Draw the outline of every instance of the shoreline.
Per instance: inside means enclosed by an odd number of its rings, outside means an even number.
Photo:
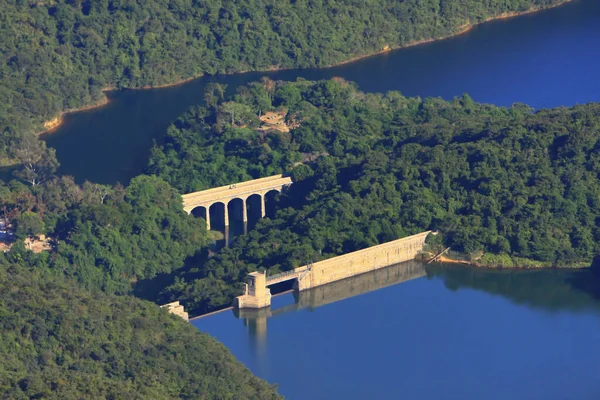
[[[189,322],[213,315],[221,313],[225,311],[234,310],[234,306],[230,306],[224,308],[197,315],[188,319]],[[289,290],[272,295],[272,298],[291,293],[295,290],[291,289]]]
[[[64,123],[64,116],[71,113],[75,113],[94,109],[102,107],[109,104],[108,96],[104,95],[103,99],[95,102],[91,104],[77,108],[68,109],[63,111],[56,117],[50,120],[43,123],[44,130],[40,131],[35,134],[37,136],[42,136],[46,134],[50,134],[54,131]],[[106,90],[102,92],[109,91],[110,90]]]
[[[390,52],[407,48],[449,39],[467,33],[480,25],[490,22],[508,19],[553,9],[574,1],[575,0],[563,0],[558,3],[547,7],[532,7],[524,11],[506,12],[493,17],[489,17],[480,22],[474,23],[469,22],[457,27],[455,32],[443,37],[432,38],[413,41],[404,45],[392,46],[386,45],[383,50],[352,57],[338,63],[321,67],[316,69],[327,69],[341,66],[355,62],[367,58],[379,56]],[[42,124],[44,128],[41,132],[35,134],[39,136],[50,133],[62,125],[64,115],[71,113],[86,111],[104,106],[110,102],[106,96],[102,101],[88,105],[63,111],[56,117]],[[203,73],[199,75],[183,79],[170,83],[155,85],[149,85],[141,87],[123,88],[126,90],[147,90],[167,88],[181,85],[202,77],[207,75]],[[243,70],[235,72],[221,74],[228,75],[242,74],[252,72],[267,72],[291,70],[296,68],[283,68],[275,66],[271,66],[263,69],[253,70]],[[114,91],[114,88],[104,88],[103,92]]]
[[[441,263],[463,265],[471,268],[484,269],[490,269],[523,270],[534,270],[549,269],[572,270],[577,270],[586,269],[590,268],[590,265],[583,265],[583,264],[568,266],[547,266],[539,264],[535,265],[509,266],[481,264],[483,263],[461,260],[456,260],[448,257],[444,255],[440,255],[435,263]]]
[[[523,11],[506,12],[493,17],[489,17],[480,22],[474,23],[468,22],[457,27],[457,31],[446,36],[435,38],[417,40],[404,45],[392,46],[386,45],[384,49],[377,52],[354,57],[336,64],[323,67],[323,69],[336,67],[348,64],[357,61],[368,58],[385,54],[394,51],[445,40],[456,37],[469,32],[480,25],[490,22],[503,20],[531,14],[553,9],[564,5],[574,1],[575,0],[564,0],[556,4],[545,7],[531,7],[530,9]]]

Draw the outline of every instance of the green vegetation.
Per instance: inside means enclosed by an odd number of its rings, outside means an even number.
[[[165,299],[181,298],[196,311],[208,311],[230,303],[245,273],[263,267],[273,272],[436,227],[445,233],[445,243],[467,252],[486,252],[487,259],[516,260],[523,256],[549,264],[585,262],[598,252],[600,215],[598,105],[533,113],[525,105],[506,109],[474,104],[467,96],[453,101],[407,99],[398,94],[366,95],[344,81],[280,83],[267,80],[239,88],[235,97],[223,99],[223,88],[213,84],[205,94],[206,107],[195,107],[170,127],[164,148],[154,148],[148,171],[156,176],[137,176],[128,187],[93,184],[76,185],[71,178],[54,176],[58,163],[54,153],[33,135],[45,122],[64,111],[104,101],[103,90],[168,84],[199,75],[276,68],[322,67],[385,49],[449,35],[466,26],[503,13],[556,5],[563,0],[385,0],[321,2],[317,1],[206,1],[56,0],[52,1],[2,0],[0,20],[0,172],[16,179],[0,181],[0,222],[18,239],[9,252],[0,252],[0,388],[8,398],[277,398],[274,389],[251,375],[222,346],[156,306],[130,296],[135,283],[169,273],[173,283],[160,294]],[[259,222],[258,228],[208,262],[204,256],[209,239],[202,221],[183,213],[179,193],[286,171],[293,172],[296,182],[290,192],[282,195],[276,217]],[[298,127],[289,132],[258,132],[258,114],[279,107],[288,108],[287,123]],[[25,249],[24,238],[49,237],[51,250],[37,253]]]
[[[127,188],[120,186],[111,187],[90,183],[76,185],[70,177],[48,177],[35,185],[12,181],[0,184],[0,222],[7,221],[17,240],[8,253],[0,252],[0,390],[8,398],[52,398],[57,399],[108,398],[169,399],[173,398],[258,399],[278,398],[276,390],[255,377],[222,346],[183,321],[152,304],[129,296],[137,279],[147,279],[181,268],[187,259],[204,250],[209,240],[203,221],[189,217],[182,209],[182,196],[167,183],[158,177],[142,176],[133,179]],[[49,235],[52,250],[36,253],[26,249],[22,239],[35,237]]]
[[[502,13],[558,4],[563,0],[431,0],[423,1],[371,0],[367,1],[339,0],[334,2],[255,0],[234,1],[150,0],[139,2],[128,0],[60,0],[48,1],[26,0],[1,0],[0,5],[0,75],[2,79],[0,95],[0,165],[9,164],[13,146],[23,135],[41,130],[41,123],[55,117],[62,111],[103,101],[103,89],[167,84],[203,74],[227,73],[276,67],[287,68],[322,67],[381,50],[388,45],[393,47],[421,40],[448,36],[466,24],[479,22]]]
[[[382,95],[360,93],[352,84],[339,80],[309,82],[300,80],[294,83],[263,82],[239,89],[235,96],[208,107],[194,107],[171,126],[164,147],[154,149],[148,172],[157,174],[181,190],[187,191],[288,170],[295,176],[296,183],[280,199],[276,217],[259,222],[258,228],[209,261],[178,276],[164,294],[167,298],[185,300],[195,311],[204,311],[228,304],[240,290],[238,283],[248,271],[264,267],[275,273],[315,260],[348,252],[428,229],[442,230],[445,244],[465,253],[496,253],[498,260],[527,258],[546,265],[569,265],[590,262],[600,251],[600,137],[600,105],[596,104],[535,112],[523,104],[507,108],[476,104],[467,96],[448,102],[438,99],[405,98],[395,91]],[[301,126],[288,133],[273,131],[266,133],[254,129],[258,112],[278,107],[288,108],[287,123],[299,122]],[[227,110],[238,109],[241,120],[232,122]],[[311,159],[323,153],[314,163],[296,164],[299,160]]]
[[[132,283],[140,279],[152,278],[160,273],[168,273],[183,266],[185,260],[207,245],[208,241],[203,221],[189,218],[182,208],[181,196],[164,181],[155,177],[141,176],[132,180],[128,187],[117,186],[113,188],[90,183],[78,186],[68,177],[54,178],[41,185],[30,187],[13,181],[6,185],[0,185],[0,212],[16,228],[17,238],[46,234],[54,241],[54,249],[50,255],[45,253],[27,255],[29,263],[40,269],[72,277],[88,288],[101,289],[106,292],[125,294],[130,292]]]
[[[0,387],[4,398],[17,399],[33,398],[56,399],[107,398],[149,399],[198,398],[229,399],[279,399],[274,389],[254,376],[230,354],[225,347],[187,323],[152,304],[129,296],[117,296],[85,291],[71,281],[43,273],[29,266],[29,256],[23,250],[11,251],[7,259],[0,258]]]

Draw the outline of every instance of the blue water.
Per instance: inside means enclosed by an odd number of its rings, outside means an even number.
[[[54,147],[61,165],[60,172],[75,177],[77,181],[89,180],[101,183],[128,182],[132,177],[142,173],[148,161],[148,153],[154,140],[160,142],[169,124],[191,106],[201,102],[203,90],[207,82],[216,81],[226,84],[231,93],[239,86],[266,76],[281,80],[294,80],[300,77],[311,80],[327,79],[338,76],[357,83],[362,90],[369,92],[384,92],[396,89],[409,96],[453,98],[467,92],[475,101],[507,106],[519,101],[536,108],[566,106],[600,100],[600,0],[576,0],[566,5],[535,14],[480,25],[468,33],[442,41],[400,50],[334,68],[318,70],[300,70],[204,77],[179,86],[153,90],[113,92],[109,94],[110,104],[101,108],[66,116],[64,125],[45,138],[50,146]]]
[[[572,282],[573,276],[588,282],[588,275],[547,271],[530,273],[486,271],[474,272],[464,268],[443,268],[436,271],[428,270],[428,276],[346,299],[316,308],[284,313],[267,319],[266,328],[257,333],[229,311],[193,321],[197,328],[212,335],[227,346],[251,371],[270,382],[279,384],[279,391],[288,399],[499,399],[543,399],[547,400],[600,399],[599,360],[600,356],[600,304],[595,297]],[[273,310],[294,302],[292,295],[274,298]]]

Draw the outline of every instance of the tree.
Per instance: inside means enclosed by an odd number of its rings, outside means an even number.
[[[257,119],[250,107],[244,104],[233,102],[225,102],[220,105],[218,109],[218,122],[221,124],[229,124],[233,127],[240,127],[251,124],[256,122]]]
[[[25,135],[20,140],[14,151],[16,157],[22,166],[22,168],[14,173],[14,175],[33,186],[39,185],[51,177],[59,165],[55,155],[55,150],[46,147],[46,143],[33,136]]]
[[[86,197],[86,201],[91,204],[94,203],[104,204],[105,200],[110,196],[113,190],[110,186],[106,185],[99,184],[86,181],[83,185],[83,191]]]
[[[16,226],[16,230],[15,234],[17,238],[22,239],[29,237],[36,236],[40,234],[44,233],[45,229],[44,223],[39,215],[39,214],[29,211],[20,215],[17,219]]]
[[[228,86],[224,84],[214,83],[211,82],[206,85],[204,91],[204,101],[207,107],[215,107],[218,103],[224,99],[225,93],[227,87]]]
[[[263,84],[264,89],[268,96],[270,101],[272,102],[272,98],[274,93],[276,89],[276,82],[271,79],[267,77],[262,77],[261,81]]]

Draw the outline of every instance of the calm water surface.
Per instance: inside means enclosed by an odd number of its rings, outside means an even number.
[[[517,18],[485,24],[464,35],[438,42],[397,51],[331,69],[258,73],[202,78],[176,87],[143,91],[126,91],[109,94],[110,104],[100,109],[68,115],[63,126],[46,137],[49,145],[56,149],[62,173],[72,175],[80,182],[86,179],[102,183],[128,182],[133,176],[142,173],[148,159],[148,152],[154,140],[160,141],[169,123],[183,113],[190,106],[201,102],[204,85],[211,80],[226,83],[230,90],[266,75],[274,79],[291,80],[301,77],[312,80],[325,79],[337,76],[357,82],[361,89],[370,92],[397,90],[408,96],[439,96],[448,99],[468,92],[476,101],[508,106],[515,102],[524,102],[536,108],[561,106],[600,100],[600,82],[598,68],[600,61],[600,0],[577,0],[559,8]]]
[[[430,266],[408,263],[393,267],[390,274],[367,275],[294,297],[290,294],[275,298],[271,310],[235,316],[231,310],[194,321],[196,328],[212,335],[227,346],[237,358],[259,376],[279,386],[280,393],[290,399],[471,399],[476,400],[537,399],[544,400],[599,399],[600,307],[596,288],[589,287],[591,272],[534,271],[530,272],[484,271],[448,266]],[[413,280],[397,283],[407,267]]]

